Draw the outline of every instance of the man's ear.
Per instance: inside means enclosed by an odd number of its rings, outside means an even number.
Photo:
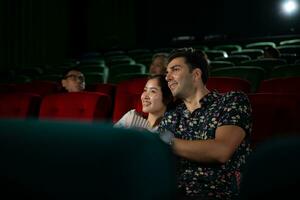
[[[202,72],[199,68],[195,68],[193,71],[193,74],[194,80],[201,80]]]

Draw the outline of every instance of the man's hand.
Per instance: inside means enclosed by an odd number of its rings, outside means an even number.
[[[162,141],[171,146],[173,145],[173,142],[175,137],[173,133],[167,130],[166,131],[159,133],[159,136]]]

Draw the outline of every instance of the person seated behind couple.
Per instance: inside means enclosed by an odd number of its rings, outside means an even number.
[[[279,59],[280,57],[280,51],[276,48],[269,46],[263,49],[264,53],[262,57],[263,58],[268,58]]]
[[[164,114],[173,104],[173,97],[171,92],[168,87],[167,82],[164,75],[153,75],[148,78],[148,80],[141,95],[142,106],[142,110],[144,113],[148,113],[147,119],[143,118],[141,114],[140,114],[134,109],[127,112],[114,126],[116,127],[135,128],[142,129],[146,129],[153,132],[157,129],[157,127],[161,120]]]
[[[157,53],[153,55],[149,70],[149,74],[154,75],[160,74],[164,74],[166,73],[166,69],[168,57],[168,54],[166,53]]]
[[[63,79],[61,80],[61,84],[64,89],[68,92],[80,92],[85,90],[85,79],[84,75],[79,69],[75,68],[71,68],[67,70],[66,70],[64,74],[63,75]]]

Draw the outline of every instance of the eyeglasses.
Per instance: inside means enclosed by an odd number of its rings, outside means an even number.
[[[80,80],[81,82],[85,81],[85,77],[81,75],[77,75],[71,74],[72,75],[68,75],[63,78],[65,79],[72,78],[74,80]]]

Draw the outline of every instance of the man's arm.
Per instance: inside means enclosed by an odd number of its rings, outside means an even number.
[[[191,160],[199,162],[208,163],[224,163],[228,161],[241,143],[246,135],[245,131],[241,127],[233,125],[224,125],[217,128],[216,131],[215,139],[203,140],[195,140],[191,141],[174,138],[173,141],[173,149],[176,155]]]

